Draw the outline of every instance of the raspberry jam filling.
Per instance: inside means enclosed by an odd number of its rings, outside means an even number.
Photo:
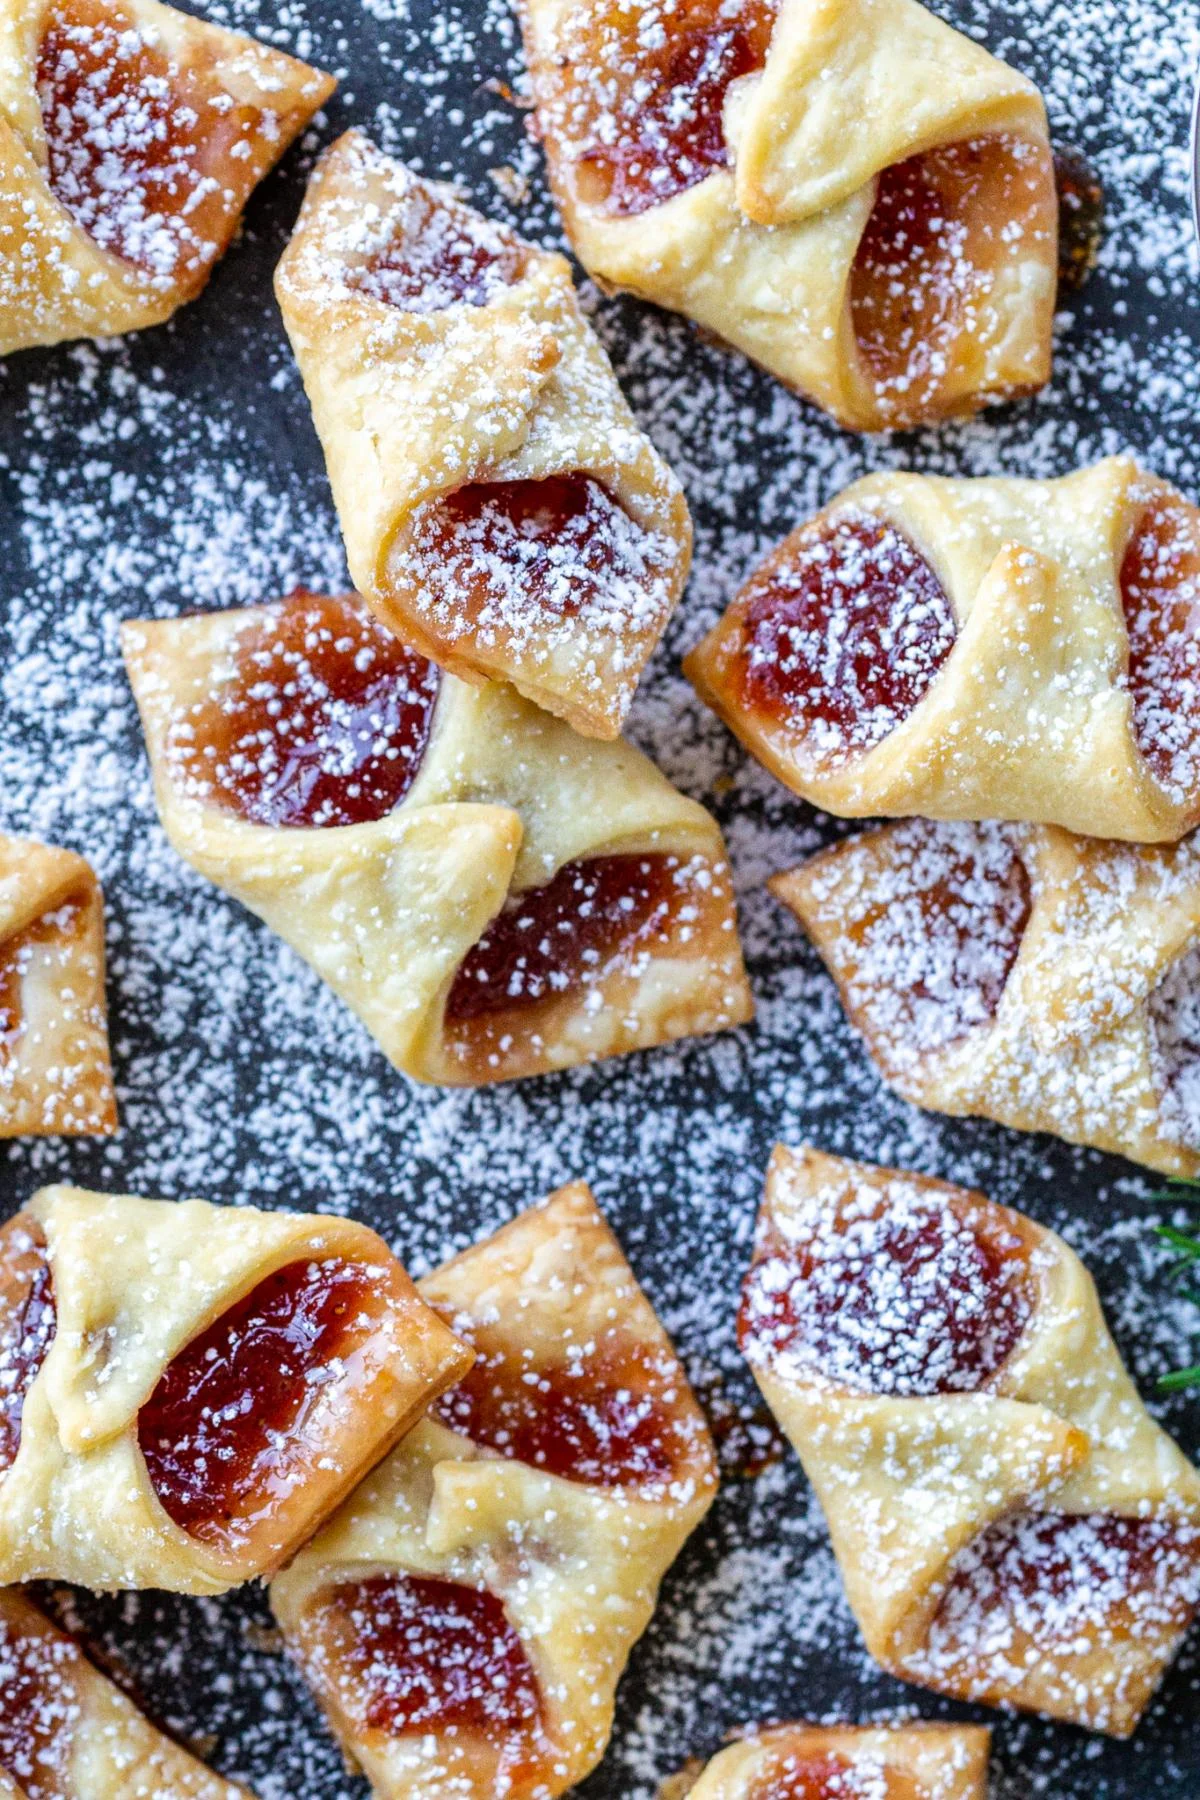
[[[137,1418],[139,1443],[156,1496],[173,1523],[200,1541],[221,1546],[246,1540],[260,1521],[270,1522],[311,1475],[314,1458],[330,1454],[331,1423],[317,1418],[345,1373],[345,1364],[374,1334],[380,1314],[379,1270],[333,1258],[290,1263],[264,1280],[175,1356]]]
[[[743,1292],[738,1327],[742,1353],[759,1366],[814,1372],[838,1386],[885,1396],[927,1396],[980,1390],[1000,1370],[1018,1343],[1033,1310],[1021,1241],[956,1210],[943,1198],[896,1181],[883,1195],[869,1190],[832,1211],[769,1228],[761,1238]]]
[[[993,1021],[1019,952],[1031,909],[1030,880],[1013,829],[1004,825],[943,823],[912,819],[889,832],[890,852],[884,880],[868,857],[857,871],[852,848],[840,873],[848,885],[846,899],[852,918],[845,931],[846,997],[888,1072],[900,1077]]]
[[[235,194],[230,171],[257,176],[261,155],[247,156],[248,145],[266,129],[264,113],[213,89],[188,68],[179,65],[141,29],[133,13],[102,0],[55,0],[38,48],[37,84],[45,133],[49,182],[54,195],[95,243],[163,285],[207,269],[228,240],[247,184],[244,174]]]
[[[833,1752],[808,1756],[788,1756],[778,1768],[755,1785],[747,1800],[920,1800],[920,1791],[910,1779],[886,1768],[874,1758],[867,1761],[852,1762]]]
[[[539,1768],[545,1752],[541,1691],[525,1647],[494,1594],[438,1579],[393,1573],[339,1585],[320,1598],[305,1623],[305,1637],[321,1640],[320,1664],[335,1670],[339,1698],[357,1732],[377,1732],[392,1737],[423,1734],[482,1740],[512,1784]]]
[[[1200,1150],[1200,944],[1194,944],[1170,965],[1158,986],[1148,998],[1153,1070],[1159,1086],[1164,1125],[1189,1147]]]
[[[934,570],[907,537],[887,521],[856,510],[797,532],[750,579],[737,599],[742,625],[742,703],[755,713],[807,738],[815,755],[825,760],[868,752],[907,718],[924,697],[954,647],[957,628],[951,604]]]
[[[607,1487],[660,1487],[671,1480],[688,1456],[688,1432],[669,1401],[681,1378],[673,1360],[664,1356],[657,1364],[651,1350],[622,1343],[615,1335],[555,1364],[534,1363],[499,1334],[456,1315],[447,1322],[477,1350],[478,1359],[461,1383],[435,1403],[432,1414],[442,1423],[470,1438],[477,1446],[572,1481]]]
[[[504,228],[452,203],[440,204],[416,186],[405,197],[403,216],[391,241],[366,268],[351,275],[351,285],[371,297],[402,310],[424,314],[438,313],[456,304],[482,306],[523,277],[529,260],[525,247]]]
[[[25,1400],[47,1356],[56,1331],[56,1311],[51,1268],[46,1255],[45,1237],[39,1225],[27,1215],[20,1214],[0,1227],[0,1478],[16,1459],[20,1445]]]
[[[777,11],[776,0],[685,0],[658,18],[638,5],[618,5],[600,20],[588,60],[596,65],[595,72],[577,76],[571,111],[573,129],[587,146],[577,157],[577,179],[582,198],[618,217],[635,216],[691,188],[730,162],[723,127],[723,108],[730,84],[764,66]]]
[[[65,1784],[80,1709],[76,1681],[84,1659],[73,1641],[36,1619],[31,1609],[20,1604],[0,1609],[0,1767],[27,1800],[59,1800],[75,1790]]]
[[[1051,159],[1039,148],[1000,134],[932,149],[889,167],[880,175],[874,207],[857,250],[850,282],[851,313],[861,358],[881,403],[909,411],[916,405],[933,406],[960,363],[978,355],[982,306],[999,270],[1052,232],[1056,205]]]
[[[1200,1541],[1195,1530],[1160,1519],[1133,1519],[1102,1513],[1071,1515],[1051,1511],[1010,1515],[981,1534],[958,1556],[922,1656],[934,1678],[963,1672],[978,1691],[994,1683],[1011,1683],[1013,1668],[1032,1666],[1022,1653],[1025,1641],[1062,1660],[1127,1643],[1160,1644],[1185,1626],[1195,1610],[1200,1583]]]
[[[529,479],[472,483],[416,508],[388,563],[391,577],[418,594],[421,611],[449,641],[473,632],[483,646],[520,641],[534,628],[543,633],[547,623],[580,619],[603,629],[654,629],[669,598],[669,585],[677,554],[672,540],[642,528],[600,482],[580,471]]]
[[[84,918],[82,902],[69,900],[21,932],[0,945],[0,1069],[13,1054],[23,1028],[22,986],[26,978],[37,970],[43,960],[48,960],[72,942],[78,934]]]
[[[167,749],[173,777],[180,789],[257,825],[277,827],[336,827],[372,822],[386,816],[402,801],[418,774],[428,741],[440,682],[439,670],[380,626],[356,597],[325,598],[300,590],[269,609],[236,639],[233,679],[172,723]]]
[[[602,857],[566,864],[548,883],[511,898],[458,968],[446,1002],[445,1018],[447,1029],[519,1019],[562,998],[581,999],[581,990],[596,989],[612,977],[640,975],[652,955],[669,950],[696,912],[694,873],[673,855],[656,853]]]
[[[1176,495],[1166,494],[1142,509],[1121,562],[1120,585],[1129,646],[1127,684],[1132,695],[1134,738],[1153,775],[1177,802],[1194,798],[1200,783],[1200,513]]]

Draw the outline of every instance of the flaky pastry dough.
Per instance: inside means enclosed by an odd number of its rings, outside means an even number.
[[[802,797],[839,816],[922,815],[935,818],[1023,820],[1134,842],[1174,841],[1200,822],[1200,661],[1191,620],[1200,586],[1200,514],[1169,484],[1141,472],[1129,457],[1115,457],[1060,480],[951,480],[904,473],[873,474],[851,486],[767,557],[684,666],[699,692],[771,772]]]
[[[343,1219],[131,1198],[54,1186],[41,1191],[5,1230],[0,1295],[21,1330],[7,1343],[10,1356],[38,1345],[34,1363],[0,1394],[0,1442],[10,1446],[0,1477],[0,1583],[54,1578],[102,1590],[151,1587],[209,1595],[276,1569],[417,1419],[428,1403],[468,1367],[471,1356],[419,1298],[404,1271],[373,1231]],[[138,1422],[179,1355],[278,1271],[300,1267],[309,1276],[327,1263],[347,1264],[357,1277],[352,1310],[335,1345],[299,1381],[314,1396],[282,1431],[253,1507],[181,1526],[172,1500],[155,1488]],[[168,1447],[191,1469],[184,1482],[205,1483],[204,1429],[214,1403],[202,1386],[175,1404],[179,1443]],[[48,1266],[50,1310],[31,1323],[28,1298]],[[270,1419],[269,1395],[255,1394],[253,1411]]]
[[[585,1184],[577,1181],[427,1278],[420,1291],[476,1345],[481,1359],[464,1403],[451,1393],[270,1588],[273,1611],[347,1749],[364,1768],[381,1800],[444,1800],[467,1793],[530,1800],[561,1794],[595,1767],[610,1737],[615,1689],[628,1654],[650,1620],[662,1576],[713,1500],[717,1477],[711,1440],[674,1352]],[[503,1666],[510,1681],[518,1663],[535,1685],[525,1716],[504,1715],[486,1676],[499,1659],[484,1639],[457,1653],[480,1675],[472,1716],[448,1731],[437,1709],[417,1702],[440,1654],[437,1589],[398,1642],[422,1646],[424,1672],[399,1668],[394,1689],[415,1716],[391,1731],[382,1712],[387,1645],[374,1642],[372,1609],[387,1601],[344,1602],[359,1625],[349,1647],[336,1631],[338,1588],[395,1576],[481,1592],[503,1607],[490,1630],[515,1635]],[[586,1440],[599,1466],[572,1461]],[[519,1460],[532,1443],[544,1465]]]
[[[0,1590],[0,1791],[3,1800],[25,1800],[22,1776],[44,1800],[253,1800],[247,1789],[212,1772],[154,1727],[115,1684],[86,1659],[72,1638],[59,1630],[16,1589]]]
[[[297,230],[279,266],[275,286],[323,444],[353,579],[380,619],[407,642],[466,679],[501,678],[590,737],[616,738],[641,672],[683,587],[690,561],[691,525],[680,485],[633,418],[598,339],[582,314],[566,259],[528,244],[469,210],[444,186],[423,180],[352,131],[327,151],[311,182]],[[444,502],[495,504],[503,483],[553,483],[560,477],[587,477],[604,492],[592,498],[605,512],[585,525],[586,546],[571,548],[560,520],[546,559],[530,562],[542,529],[532,512],[525,526],[485,543],[478,511],[450,520]],[[588,554],[603,546],[614,576],[585,593]]]
[[[639,0],[522,0],[525,43],[552,185],[575,250],[594,277],[683,313],[741,350],[852,428],[876,430],[972,409],[988,395],[1039,388],[1049,377],[1057,256],[1057,205],[1044,105],[1034,85],[912,0],[781,0],[718,6],[710,0],[649,12]]]
[[[857,1794],[877,1800],[986,1800],[990,1734],[986,1728],[966,1725],[914,1723],[896,1726],[783,1724],[755,1731],[724,1749],[707,1764],[694,1784],[681,1784],[679,1800],[769,1800],[786,1792],[790,1781],[804,1800],[854,1800]]]
[[[4,0],[0,7],[0,354],[72,338],[116,335],[160,322],[197,294],[231,239],[248,196],[334,89],[334,80],[277,50],[153,0]]]
[[[824,1509],[850,1602],[872,1655],[894,1674],[960,1697],[1042,1712],[1118,1736],[1130,1734],[1193,1617],[1200,1588],[1200,1477],[1145,1411],[1106,1328],[1092,1280],[1078,1258],[1056,1234],[982,1196],[931,1179],[779,1146],[773,1155],[738,1335],[764,1396],[794,1444]]]
[[[24,1135],[108,1135],[116,1129],[117,1117],[107,1034],[103,898],[96,876],[84,859],[72,852],[0,834],[0,1138]]]
[[[1200,1111],[1191,1009],[1200,946],[1200,845],[1194,835],[1169,847],[1132,846],[1074,837],[1057,829],[909,820],[850,838],[769,883],[775,895],[795,913],[837,981],[844,1005],[886,1081],[907,1099],[935,1111],[987,1117],[1019,1129],[1044,1131],[1121,1154],[1175,1176],[1200,1174]]]
[[[415,778],[395,810],[369,822],[314,829],[268,827],[235,815],[185,775],[178,754],[195,746],[190,718],[235,680],[240,635],[260,633],[281,613],[281,605],[126,627],[125,657],[146,729],[161,820],[184,859],[252,909],[297,950],[356,1012],[394,1064],[416,1079],[454,1084],[487,1082],[554,1069],[740,1023],[752,1010],[738,943],[729,872],[719,830],[704,809],[681,795],[631,745],[587,741],[504,686],[442,678]],[[453,984],[465,958],[519,896],[531,906],[558,875],[602,858],[665,857],[673,924],[631,951],[548,990],[534,1009],[447,1018],[447,1005],[468,1006]]]

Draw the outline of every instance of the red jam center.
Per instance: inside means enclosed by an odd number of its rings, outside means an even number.
[[[64,1785],[69,1749],[79,1717],[79,1701],[76,1684],[83,1657],[74,1643],[48,1626],[35,1628],[31,1614],[22,1605],[15,1617],[0,1609],[0,1769],[14,1781],[27,1800],[59,1800],[71,1790]]]
[[[934,570],[904,534],[882,519],[854,511],[799,531],[750,579],[738,599],[743,629],[742,699],[746,706],[807,736],[818,756],[833,757],[870,751],[918,706],[955,645],[956,625],[950,602]]]
[[[491,1019],[574,995],[617,974],[635,973],[640,959],[669,944],[689,906],[687,874],[673,855],[647,854],[602,857],[565,865],[548,883],[511,898],[458,968],[446,1003],[445,1022],[451,1026]]]
[[[212,91],[143,34],[134,16],[101,0],[56,0],[39,46],[37,77],[52,192],[95,243],[165,284],[188,272],[208,267],[227,240],[241,195],[230,192],[231,171],[257,172],[242,146],[262,130],[263,114]]]
[[[1177,799],[1195,801],[1200,784],[1200,513],[1180,498],[1167,494],[1146,507],[1138,520],[1123,558],[1120,581],[1129,646],[1128,685],[1132,695],[1134,737],[1155,778]]]
[[[588,60],[598,65],[590,77],[577,76],[579,120],[586,147],[577,157],[579,188],[585,200],[621,217],[640,214],[699,183],[729,162],[723,127],[723,107],[731,83],[763,68],[778,8],[774,0],[685,0],[660,12],[657,6],[618,6],[596,27],[597,37]]]
[[[918,1800],[918,1790],[909,1779],[883,1767],[877,1760],[856,1764],[833,1752],[809,1756],[788,1756],[782,1766],[754,1787],[747,1800]]]
[[[37,1223],[23,1214],[0,1227],[0,1477],[15,1461],[20,1445],[23,1413],[26,1398],[49,1351],[56,1329],[56,1312],[51,1269],[45,1253],[45,1239]]]
[[[173,776],[184,789],[255,824],[276,827],[336,827],[371,822],[386,816],[400,803],[416,778],[427,745],[440,681],[439,670],[380,626],[355,597],[326,598],[299,591],[273,607],[237,639],[234,679],[173,724],[169,746]]]
[[[978,1228],[944,1202],[899,1185],[881,1200],[873,1198],[867,1208],[855,1203],[784,1233],[773,1227],[760,1245],[745,1285],[739,1316],[739,1344],[752,1362],[776,1365],[785,1361],[816,1370],[832,1383],[877,1395],[924,1396],[979,1390],[1004,1365],[1020,1338],[1032,1311],[1020,1241]]]
[[[996,267],[1011,260],[1016,245],[1028,253],[1043,213],[1051,221],[1055,199],[1049,159],[1036,149],[1000,135],[935,148],[889,167],[879,177],[875,204],[857,251],[849,288],[852,316],[860,353],[881,398],[894,400],[899,410],[933,402],[955,359],[957,342],[979,335],[978,306]]]
[[[1012,1657],[1014,1631],[1063,1654],[1078,1646],[1082,1655],[1102,1645],[1129,1639],[1156,1642],[1180,1629],[1194,1611],[1200,1586],[1200,1543],[1195,1532],[1162,1520],[1125,1518],[1102,1513],[1071,1515],[1048,1512],[1016,1514],[1000,1521],[975,1540],[958,1559],[930,1635],[929,1655],[981,1659],[986,1678],[989,1656]]]
[[[668,598],[666,586],[675,554],[671,541],[642,529],[598,480],[575,472],[534,479],[472,483],[415,510],[404,538],[392,551],[390,573],[417,591],[421,608],[452,637],[473,629],[485,644],[500,638],[520,641],[532,625],[543,632],[547,621],[587,617],[612,629],[615,618],[626,628],[653,629]]]
[[[39,955],[50,947],[63,948],[76,936],[84,916],[83,905],[77,901],[69,901],[0,946],[0,1066],[12,1056],[23,1026],[22,983],[32,968],[36,967]]]
[[[354,1694],[357,1728],[398,1737],[415,1733],[480,1736],[497,1754],[504,1772],[514,1779],[541,1760],[542,1704],[539,1685],[524,1646],[494,1594],[438,1579],[391,1574],[337,1586],[325,1601],[338,1643],[340,1691]]]
[[[912,820],[890,830],[886,878],[854,897],[861,910],[848,934],[853,965],[848,993],[887,1068],[900,1074],[992,1022],[1019,952],[1031,909],[1029,878],[1011,829],[1003,825],[946,823]],[[846,862],[853,868],[853,845]]]
[[[502,227],[452,203],[437,204],[425,191],[415,187],[405,198],[404,212],[396,235],[366,269],[351,276],[352,285],[373,298],[406,311],[432,315],[457,304],[484,306],[506,287],[521,280],[529,259],[524,245]]]
[[[650,1353],[616,1343],[591,1346],[585,1353],[556,1365],[533,1365],[487,1331],[456,1316],[449,1322],[478,1351],[478,1359],[463,1381],[435,1404],[434,1415],[444,1424],[470,1438],[478,1446],[568,1480],[607,1487],[660,1485],[670,1480],[687,1454],[686,1430],[662,1392],[679,1383],[679,1371],[669,1357],[657,1368]]]
[[[267,1278],[174,1357],[138,1418],[139,1442],[157,1498],[177,1526],[204,1542],[223,1543],[271,1512],[302,1481],[312,1449],[307,1437],[311,1416],[339,1372],[338,1365],[370,1334],[377,1314],[372,1270],[337,1259],[291,1263]]]

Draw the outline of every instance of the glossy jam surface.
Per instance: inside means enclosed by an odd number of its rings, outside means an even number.
[[[1177,495],[1165,494],[1143,508],[1121,561],[1120,582],[1129,647],[1128,685],[1132,696],[1134,738],[1153,775],[1175,799],[1195,802],[1200,785],[1200,513]]]
[[[672,7],[625,2],[594,16],[594,38],[584,54],[573,97],[572,136],[584,148],[576,150],[577,180],[582,198],[620,218],[640,214],[697,184],[730,162],[723,127],[723,107],[730,84],[764,66],[775,19],[776,0],[686,0]]]
[[[482,306],[523,276],[529,257],[523,244],[501,227],[459,206],[437,204],[425,191],[415,187],[405,198],[399,232],[366,268],[352,276],[352,285],[374,298],[406,311],[431,314],[458,304]]]
[[[424,618],[449,641],[472,633],[485,649],[498,644],[522,647],[532,631],[543,644],[547,628],[579,620],[608,631],[657,628],[670,597],[669,584],[677,553],[673,539],[642,528],[600,482],[578,471],[532,479],[473,483],[417,508],[389,560],[389,576],[397,585],[411,591]]]
[[[749,580],[737,600],[742,630],[741,699],[756,715],[804,736],[814,756],[826,760],[866,753],[897,727],[920,703],[955,645],[956,625],[950,602],[935,572],[907,537],[886,521],[855,510],[795,533]]]
[[[70,944],[81,930],[85,916],[82,902],[72,900],[55,909],[22,932],[0,944],[0,1069],[15,1053],[23,1028],[22,985],[25,978],[47,954],[55,952]]]
[[[300,591],[272,607],[237,636],[233,677],[171,724],[167,749],[173,779],[181,790],[258,825],[278,827],[337,827],[379,820],[400,804],[417,776],[428,741],[440,680],[438,669],[383,629],[355,597],[327,598]]]
[[[162,45],[143,32],[133,14],[102,0],[54,0],[39,47],[37,81],[46,138],[49,182],[56,197],[95,243],[164,285],[204,271],[228,241],[243,195],[261,170],[261,154],[248,155],[248,145],[262,135],[264,114],[215,91],[192,71],[173,63]]]
[[[1105,199],[1103,186],[1096,168],[1081,152],[1061,149],[1054,154],[1054,171],[1059,213],[1059,251],[1058,262],[1059,294],[1066,297],[1083,287],[1098,259],[1104,241]]]
[[[898,1080],[993,1021],[1019,952],[1031,909],[1030,882],[1014,829],[1003,825],[932,822],[917,819],[889,829],[881,842],[865,837],[832,854],[822,886],[840,933],[827,950],[854,1016],[889,1075]]]
[[[512,1348],[507,1335],[455,1316],[449,1322],[477,1351],[478,1359],[461,1383],[435,1403],[434,1416],[485,1449],[528,1464],[565,1479],[600,1486],[657,1487],[670,1480],[688,1454],[688,1429],[669,1402],[672,1386],[677,1390],[681,1376],[672,1356],[622,1342],[616,1334],[554,1364],[535,1363]]]
[[[157,1498],[176,1525],[202,1541],[219,1544],[237,1540],[288,1498],[302,1478],[312,1451],[307,1439],[314,1411],[338,1374],[338,1360],[349,1357],[375,1327],[377,1270],[337,1259],[290,1263],[263,1281],[174,1357],[138,1418],[139,1442]]]
[[[599,984],[613,974],[635,971],[641,957],[667,946],[689,901],[678,858],[663,854],[607,856],[565,865],[549,882],[509,900],[458,969],[447,1000],[445,1017],[448,1027],[520,1013]]]
[[[837,1385],[889,1396],[922,1396],[975,1391],[985,1386],[1011,1355],[1032,1313],[1032,1299],[1022,1244],[999,1226],[989,1230],[968,1206],[956,1208],[943,1196],[897,1179],[883,1194],[866,1187],[838,1207],[771,1226],[762,1236],[743,1292],[738,1329],[742,1351],[757,1364],[815,1373]]]
[[[14,1463],[19,1449],[25,1400],[52,1344],[56,1329],[56,1311],[52,1275],[40,1226],[26,1215],[18,1215],[0,1227],[0,1476]]]
[[[754,1785],[745,1800],[920,1800],[920,1791],[909,1778],[887,1768],[874,1758],[853,1761],[831,1751],[807,1756],[789,1756],[774,1770]]]
[[[540,1762],[543,1742],[541,1692],[526,1650],[494,1594],[438,1579],[389,1574],[340,1585],[318,1602],[322,1615],[319,1625],[331,1666],[337,1669],[339,1693],[358,1730],[400,1737],[418,1733],[480,1738],[495,1755],[504,1774],[514,1782]]]
[[[19,1601],[11,1607],[0,1605],[0,1769],[14,1781],[27,1800],[59,1800],[76,1789],[64,1785],[79,1715],[76,1681],[83,1659],[75,1643],[35,1617],[32,1610]]]
[[[932,1668],[961,1661],[974,1667],[983,1680],[1003,1678],[1004,1668],[1026,1638],[1045,1651],[1067,1657],[1127,1642],[1156,1643],[1178,1631],[1192,1615],[1200,1586],[1200,1542],[1195,1531],[1161,1520],[1124,1518],[1102,1513],[1078,1515],[1047,1512],[1015,1514],[992,1526],[960,1554],[932,1628],[927,1652]]]
[[[996,269],[1011,262],[1016,249],[1031,250],[1035,236],[1051,227],[1055,194],[1047,157],[1029,145],[996,135],[936,148],[891,166],[879,176],[876,201],[857,252],[849,286],[852,319],[861,357],[881,403],[909,416],[916,410],[937,411],[939,394],[959,363],[975,356],[971,346],[985,328],[980,319]]]

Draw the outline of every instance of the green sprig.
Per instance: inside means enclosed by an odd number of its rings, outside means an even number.
[[[1158,1240],[1174,1252],[1174,1260],[1166,1278],[1183,1297],[1200,1306],[1200,1237],[1172,1225],[1158,1225],[1153,1230]],[[1161,1376],[1156,1386],[1163,1392],[1177,1392],[1200,1387],[1200,1364]],[[1183,1177],[1171,1179],[1167,1190],[1150,1197],[1166,1204],[1176,1197],[1171,1190],[1185,1189],[1194,1194],[1200,1189],[1200,1182]]]

